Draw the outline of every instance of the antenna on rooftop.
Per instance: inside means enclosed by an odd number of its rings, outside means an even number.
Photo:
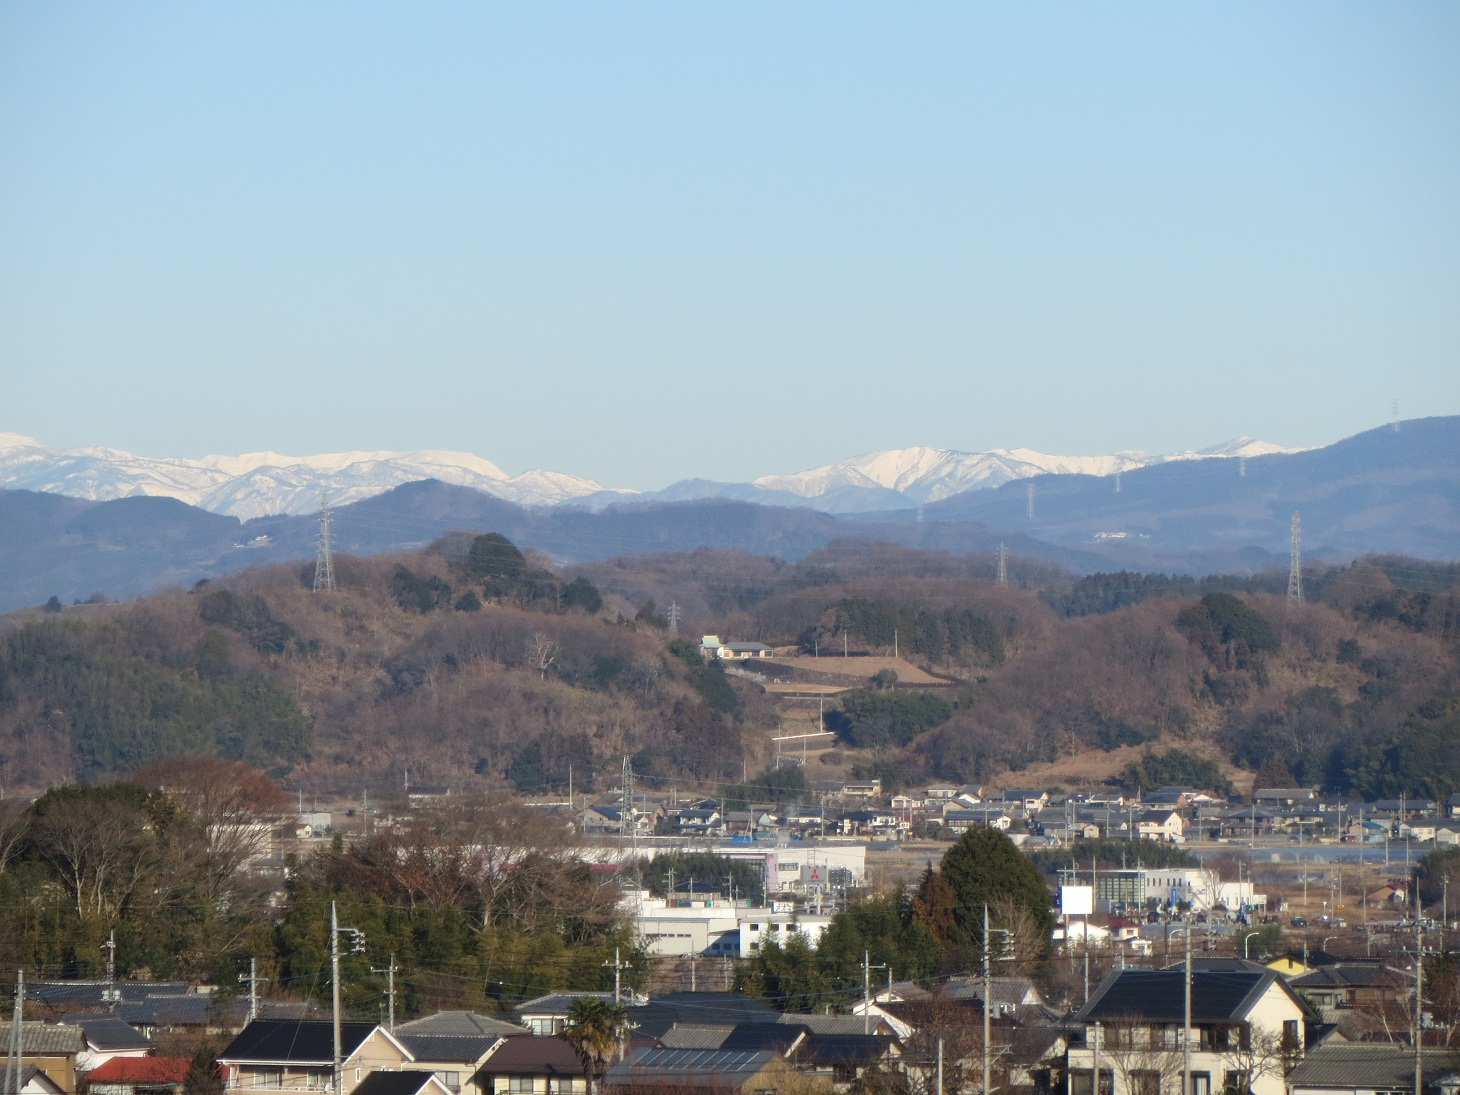
[[[1034,509],[1034,487],[1033,482],[1026,484],[1026,514],[1027,518],[1032,520],[1035,516]]]
[[[1294,510],[1291,520],[1290,547],[1290,569],[1287,598],[1287,610],[1291,616],[1301,610],[1303,599],[1301,576],[1301,535],[1299,514]]]
[[[1000,586],[1007,586],[1008,582],[1007,575],[1007,567],[1006,562],[1007,556],[1005,544],[1001,542],[999,545],[997,568],[997,584]]]
[[[336,586],[333,565],[331,535],[332,512],[326,496],[322,495],[321,500],[319,541],[313,589],[316,592],[335,592]]]

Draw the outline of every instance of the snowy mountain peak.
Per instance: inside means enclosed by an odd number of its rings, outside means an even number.
[[[431,479],[473,488],[521,505],[551,506],[581,498],[596,506],[638,492],[606,488],[587,478],[537,468],[512,477],[491,461],[466,452],[431,450],[405,452],[357,451],[300,456],[264,452],[186,458],[148,458],[105,447],[50,449],[21,434],[0,433],[0,487],[27,489],[102,500],[142,495],[171,497],[216,512],[245,519],[279,513],[298,514],[314,512],[325,494],[335,506],[359,501],[408,482]],[[665,499],[721,495],[787,505],[797,499],[830,512],[853,512],[921,505],[970,490],[995,488],[1009,481],[1044,474],[1108,475],[1166,461],[1249,457],[1293,451],[1245,437],[1210,448],[1162,455],[1131,451],[1092,456],[1051,455],[1024,448],[968,452],[925,446],[875,451],[793,474],[764,476],[748,484],[704,484],[688,494],[673,487],[657,494]]]
[[[119,450],[95,447],[49,449],[19,434],[0,434],[0,486],[64,494],[96,500],[144,495],[172,497],[206,509],[246,519],[278,513],[299,514],[317,511],[322,495],[338,506],[371,497],[401,484],[432,478],[473,488],[523,505],[552,505],[605,489],[590,479],[549,471],[530,471],[513,478],[495,464],[471,453],[429,450],[408,452],[360,451],[298,457],[269,452],[206,456],[198,459],[141,457]]]
[[[934,502],[966,490],[992,488],[1013,480],[1043,474],[1073,474],[1105,476],[1165,461],[1253,455],[1292,451],[1270,443],[1240,438],[1209,449],[1157,456],[1136,450],[1093,456],[1067,456],[1047,454],[1025,448],[967,452],[922,446],[865,453],[847,460],[787,475],[764,476],[753,481],[754,486],[813,499],[845,487],[879,488],[898,492],[914,503]]]

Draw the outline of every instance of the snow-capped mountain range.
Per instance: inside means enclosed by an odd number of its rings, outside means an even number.
[[[298,457],[268,452],[197,458],[151,458],[103,447],[51,449],[28,437],[0,432],[0,486],[100,500],[142,495],[172,497],[213,512],[242,518],[315,512],[325,494],[335,506],[368,498],[408,482],[431,478],[468,487],[526,506],[553,506],[570,501],[596,508],[625,498],[646,501],[719,496],[807,506],[832,512],[883,510],[936,501],[968,490],[995,487],[1011,480],[1043,474],[1109,475],[1167,461],[1258,456],[1295,450],[1244,438],[1208,449],[1164,455],[1128,452],[1099,456],[1056,456],[1023,449],[965,452],[927,447],[886,450],[792,474],[764,476],[746,485],[683,481],[656,493],[607,488],[588,478],[536,469],[512,477],[492,462],[469,453],[431,450],[408,452],[350,452]]]

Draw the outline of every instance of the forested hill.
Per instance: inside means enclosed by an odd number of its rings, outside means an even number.
[[[842,741],[811,760],[806,779],[873,771],[892,782],[927,778],[1015,782],[1069,760],[1063,781],[1111,770],[1105,758],[1152,754],[1142,779],[1205,759],[1216,782],[1280,760],[1295,781],[1366,795],[1441,795],[1460,789],[1460,568],[1389,556],[1305,572],[1306,602],[1296,614],[1284,607],[1285,574],[1177,579],[1131,573],[1077,577],[1034,559],[1009,558],[1007,586],[995,583],[996,559],[845,542],[791,562],[719,550],[627,557],[561,571],[496,535],[463,534],[408,555],[337,558],[338,591],[311,592],[312,564],[262,568],[124,605],[88,605],[9,617],[0,640],[0,752],[7,786],[37,789],[75,779],[99,780],[171,754],[218,753],[264,766],[299,787],[350,791],[411,785],[546,787],[611,785],[626,754],[647,788],[715,791],[768,764],[777,727],[806,712],[780,705],[757,684],[703,665],[692,644],[702,632],[800,650],[900,656],[948,683],[929,695],[883,676],[838,698],[828,717]],[[669,636],[665,614],[671,602],[681,609],[681,641]],[[763,793],[795,793],[795,780]]]

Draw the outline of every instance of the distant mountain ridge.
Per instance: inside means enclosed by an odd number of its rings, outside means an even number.
[[[93,501],[143,496],[172,498],[209,511],[245,519],[274,515],[316,512],[325,493],[335,506],[360,501],[409,482],[432,479],[473,488],[523,505],[552,505],[589,494],[621,495],[590,479],[537,469],[512,477],[490,461],[469,453],[429,450],[406,452],[348,452],[299,457],[266,452],[194,459],[141,457],[121,450],[98,447],[52,450],[21,434],[0,434],[0,487],[55,493]]]
[[[429,478],[471,488],[528,507],[574,504],[597,510],[628,498],[664,502],[720,498],[843,513],[900,509],[1043,474],[1109,475],[1165,462],[1264,455],[1292,450],[1244,437],[1213,448],[1166,455],[1126,452],[1096,456],[1057,456],[1024,449],[967,452],[923,446],[874,452],[800,472],[761,477],[747,484],[684,479],[662,490],[646,492],[607,488],[590,478],[537,469],[512,477],[491,461],[470,453],[433,450],[406,452],[364,451],[298,456],[265,452],[196,458],[151,458],[101,446],[53,450],[24,435],[0,433],[0,487],[46,492],[95,501],[143,496],[173,498],[209,511],[245,519],[316,512],[324,494],[337,506],[363,500],[404,484]]]
[[[960,493],[936,502],[841,515],[818,511],[784,490],[774,505],[691,492],[675,502],[633,496],[602,508],[521,506],[473,487],[433,479],[407,483],[337,509],[334,528],[336,550],[362,555],[418,548],[451,530],[497,531],[566,565],[619,556],[719,548],[793,561],[836,541],[876,541],[958,554],[1008,552],[1078,573],[1127,569],[1192,574],[1249,572],[1286,564],[1291,514],[1300,513],[1304,558],[1343,562],[1368,553],[1402,553],[1430,560],[1460,557],[1460,416],[1409,421],[1363,433],[1322,449],[1233,460],[1168,461],[1133,469],[1118,482],[1111,476],[1049,474]],[[299,560],[308,580],[319,529],[315,515],[272,516],[245,522],[170,498],[141,496],[94,502],[42,491],[0,490],[0,610],[39,604],[53,594],[67,602],[99,592],[118,598],[225,574],[256,564]]]

